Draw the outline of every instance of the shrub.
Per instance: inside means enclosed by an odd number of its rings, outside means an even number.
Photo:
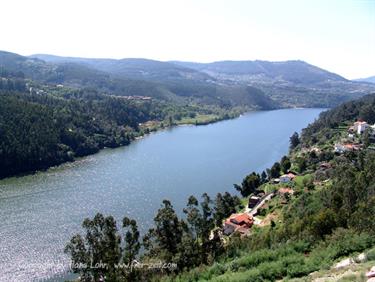
[[[272,262],[266,262],[259,265],[257,269],[259,270],[263,279],[272,281],[283,278],[287,273],[286,269],[283,266],[282,262],[280,261],[274,261]]]
[[[374,260],[375,260],[375,248],[372,249],[367,252],[366,251],[366,256],[367,260],[371,261]]]

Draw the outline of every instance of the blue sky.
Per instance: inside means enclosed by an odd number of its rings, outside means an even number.
[[[206,62],[221,60],[252,60],[256,59],[278,61],[294,59],[300,59],[349,78],[355,78],[375,75],[375,0],[224,0],[148,0],[127,1],[123,0],[67,0],[63,1],[45,0],[2,0],[0,22],[1,30],[0,49],[27,55],[38,53],[45,53],[70,56],[120,58],[139,57],[162,60],[180,60]]]

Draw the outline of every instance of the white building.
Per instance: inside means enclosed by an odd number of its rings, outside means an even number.
[[[366,129],[370,127],[368,123],[364,121],[358,121],[354,123],[354,129],[357,133],[358,134],[362,134]]]
[[[295,175],[292,173],[287,173],[289,174],[285,174],[281,176],[280,176],[279,180],[280,178],[280,183],[287,183],[291,181],[295,178]]]

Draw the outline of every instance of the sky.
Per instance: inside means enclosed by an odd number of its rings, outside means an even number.
[[[24,55],[41,53],[70,56],[101,58],[145,58],[165,61],[170,60],[178,60],[200,62],[209,62],[221,60],[268,60],[273,61],[302,60],[351,79],[375,75],[375,0],[133,0],[0,0],[0,49]]]

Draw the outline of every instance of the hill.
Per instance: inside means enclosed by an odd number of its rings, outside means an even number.
[[[52,55],[40,54],[36,54],[29,57],[36,58],[52,63],[75,63],[85,65],[100,71],[106,72],[119,77],[124,77],[149,80],[174,80],[185,79],[199,81],[203,82],[208,81],[213,81],[214,79],[205,73],[181,66],[170,63],[153,60],[137,58],[123,59],[118,60],[112,59],[74,58],[76,57],[61,57]]]
[[[47,168],[68,161],[72,161],[79,157],[92,154],[105,147],[116,147],[129,144],[136,137],[165,126],[171,126],[184,123],[202,124],[235,117],[244,111],[244,108],[233,108],[227,109],[211,105],[182,104],[140,96],[125,96],[107,95],[91,89],[79,89],[43,84],[17,77],[10,73],[4,74],[0,79],[0,178]],[[262,95],[258,96],[254,93],[256,103],[262,104]]]
[[[188,67],[210,74],[215,77],[232,77],[232,78],[244,76],[257,78],[270,79],[305,84],[313,84],[328,81],[347,81],[346,79],[336,74],[334,74],[302,61],[293,61],[277,62],[261,61],[255,60],[257,61],[222,61],[204,64],[200,63],[193,63],[175,62],[176,64]]]
[[[256,61],[222,61],[210,63],[197,63],[174,61],[172,62],[176,64],[203,72],[215,78],[216,80],[237,85],[251,85],[260,89],[271,98],[285,107],[297,106],[304,107],[333,107],[345,101],[358,98],[375,90],[374,86],[363,83],[352,82],[336,74],[327,71],[302,61],[290,61],[278,62],[260,61]]]
[[[375,76],[371,76],[366,78],[355,79],[354,81],[365,82],[371,83],[375,83]]]
[[[108,73],[118,78],[125,78],[139,79],[161,83],[169,90],[183,96],[207,95],[208,92],[212,94],[210,100],[214,95],[215,89],[224,85],[232,87],[228,95],[236,96],[237,91],[244,92],[240,88],[247,86],[251,86],[261,90],[280,107],[330,107],[335,106],[345,101],[358,98],[374,91],[375,87],[366,83],[352,82],[336,74],[327,71],[302,61],[271,62],[267,61],[222,61],[210,63],[196,63],[175,61],[165,62],[143,59],[123,59],[119,60],[109,59],[95,59],[62,57],[40,54],[31,57],[42,59],[52,63],[76,63],[94,68],[94,69]]]
[[[214,83],[207,75],[199,72],[170,64],[156,61],[140,59],[117,60],[99,59],[65,58],[61,57],[42,55],[31,57],[26,57],[7,52],[0,52],[0,69],[10,72],[19,73],[26,78],[43,83],[52,84],[61,84],[69,87],[80,88],[92,88],[102,93],[121,96],[147,96],[177,103],[199,103],[209,105],[215,105],[228,108],[238,106],[243,106],[256,109],[274,109],[278,104],[259,90],[249,92],[246,86],[236,86],[230,85],[226,86]],[[260,95],[264,96],[261,105],[255,103]],[[39,58],[49,60],[47,62]]]

